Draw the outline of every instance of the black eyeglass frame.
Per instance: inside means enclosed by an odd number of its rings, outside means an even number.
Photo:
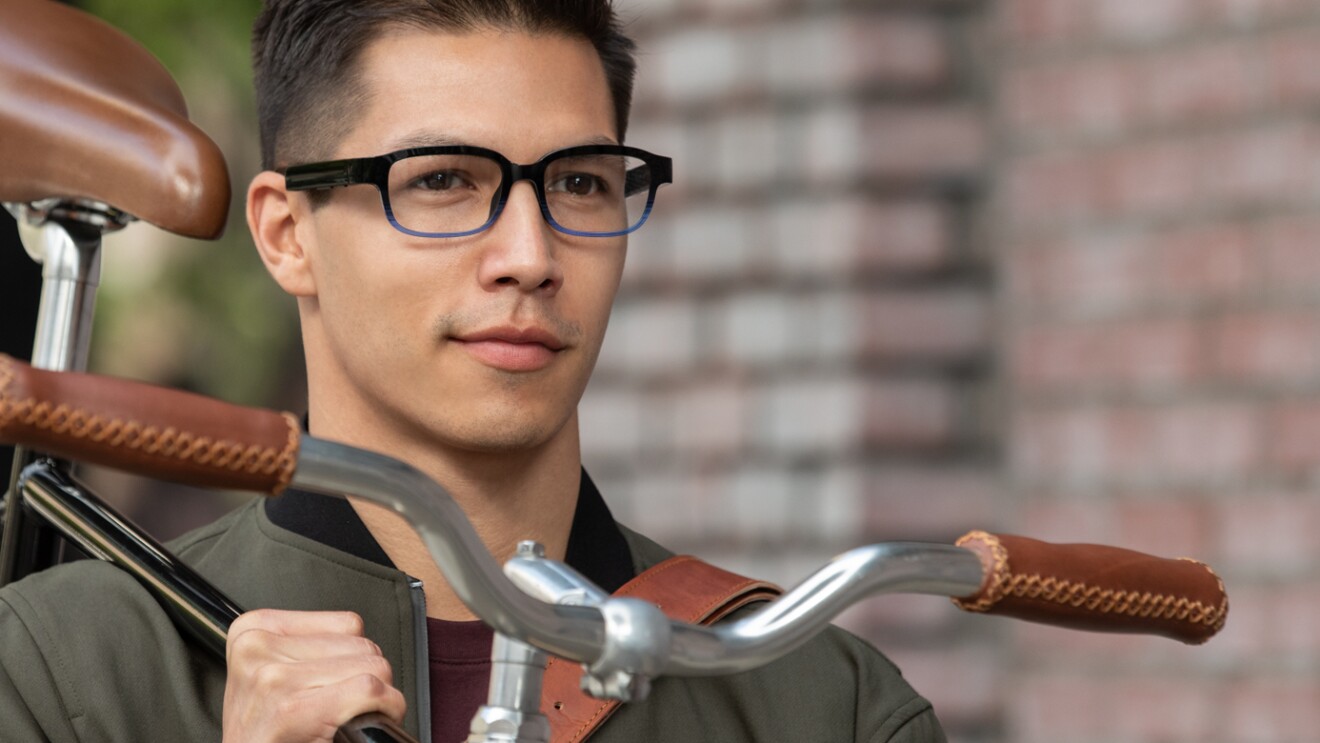
[[[446,145],[403,149],[375,157],[355,158],[295,165],[275,170],[285,176],[286,188],[292,191],[322,190],[360,184],[372,184],[378,189],[388,221],[398,230],[412,236],[434,238],[466,237],[488,230],[502,213],[515,183],[525,179],[532,184],[543,218],[556,230],[569,235],[589,237],[614,237],[626,235],[638,229],[649,219],[659,186],[672,182],[672,159],[632,147],[620,145],[584,145],[557,150],[530,164],[515,164],[496,150],[466,145]],[[476,229],[453,233],[431,233],[408,229],[397,221],[389,200],[389,170],[394,163],[408,158],[429,155],[465,155],[486,157],[499,165],[502,177],[488,220]],[[646,207],[637,223],[623,230],[602,233],[573,230],[558,223],[551,215],[544,190],[544,180],[547,169],[555,160],[591,155],[614,155],[635,158],[644,162],[651,177]],[[639,166],[625,176],[625,198],[640,191],[629,192],[628,185],[636,180],[634,175]]]

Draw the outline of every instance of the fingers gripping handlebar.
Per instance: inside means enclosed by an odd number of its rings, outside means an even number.
[[[455,506],[441,487],[397,460],[308,437],[300,469],[298,425],[292,415],[235,406],[192,394],[93,375],[42,371],[0,355],[0,443],[16,443],[64,457],[118,468],[161,479],[277,494],[290,484],[372,498],[409,516],[457,591],[477,615],[500,631],[576,660],[595,661],[604,646],[600,614],[581,607],[549,608],[513,587],[494,565]],[[862,595],[890,589],[966,596],[955,600],[961,608],[1088,630],[1158,634],[1190,643],[1204,642],[1224,625],[1228,606],[1222,583],[1208,567],[1194,561],[1161,559],[1122,549],[1092,545],[1051,545],[1031,539],[974,532],[960,541],[961,549],[942,545],[892,545],[890,550],[859,549],[844,555],[753,616],[719,629],[676,625],[666,673],[707,675],[749,667],[749,656],[763,663],[789,650]],[[876,577],[880,563],[904,564],[902,581]],[[922,573],[922,560],[944,564],[939,575]]]

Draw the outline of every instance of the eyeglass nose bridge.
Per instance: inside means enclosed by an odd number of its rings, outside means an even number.
[[[500,162],[502,174],[502,181],[493,201],[487,221],[482,230],[491,228],[502,214],[516,184],[521,181],[528,181],[534,193],[543,220],[549,225],[557,230],[563,231],[563,227],[556,222],[550,212],[545,192],[544,181],[547,163],[541,162],[528,165],[522,165],[508,161]]]

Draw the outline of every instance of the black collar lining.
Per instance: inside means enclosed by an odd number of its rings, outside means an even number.
[[[275,525],[359,558],[391,568],[395,566],[348,502],[343,499],[299,490],[290,490],[279,497],[267,500],[265,504],[267,516]],[[599,492],[584,469],[567,547],[565,562],[607,591],[613,593],[634,577],[632,557],[627,543]]]

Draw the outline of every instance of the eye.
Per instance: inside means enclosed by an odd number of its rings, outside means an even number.
[[[424,190],[437,191],[445,191],[470,185],[468,179],[461,173],[457,171],[436,171],[417,177],[412,182],[412,187]]]
[[[606,190],[604,181],[595,176],[584,173],[564,174],[548,185],[549,190],[564,192],[576,196],[591,196]]]

